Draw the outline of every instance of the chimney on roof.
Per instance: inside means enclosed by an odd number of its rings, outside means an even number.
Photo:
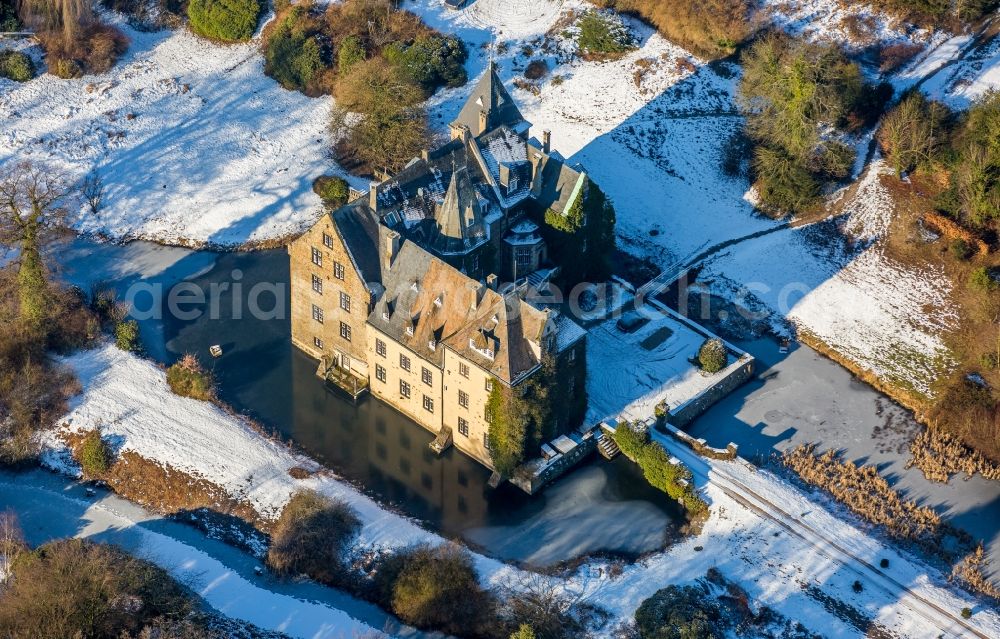
[[[499,177],[499,181],[501,185],[505,188],[509,187],[510,182],[511,170],[509,166],[504,163],[500,163],[498,169]]]
[[[384,270],[388,272],[400,250],[402,239],[399,233],[389,230],[384,233],[383,266]]]
[[[421,159],[425,161],[425,162],[429,160],[429,153],[430,153],[429,149],[424,148],[423,150],[422,148],[420,155]]]
[[[483,293],[483,287],[477,282],[469,282],[467,285],[471,293],[470,310],[474,312],[478,310],[479,303],[481,300]]]
[[[378,183],[372,182],[370,186],[369,195],[369,206],[371,210],[377,213],[378,211]]]
[[[498,276],[495,274],[489,274],[486,278],[486,284],[489,289],[496,291],[498,287]]]
[[[542,147],[545,154],[549,154],[551,151],[551,130],[544,130],[542,136]]]
[[[477,135],[481,135],[487,132],[488,124],[488,113],[485,109],[479,111],[479,126],[478,130]]]

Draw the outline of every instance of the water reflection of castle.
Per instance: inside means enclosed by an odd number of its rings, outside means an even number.
[[[427,445],[434,436],[388,405],[381,402],[365,401],[356,406],[336,393],[327,391],[316,379],[313,361],[300,352],[294,352],[292,369],[295,394],[292,437],[299,444],[324,459],[326,463],[362,485],[364,490],[376,493],[380,501],[390,504],[405,504],[407,513],[440,525],[446,532],[487,522],[490,509],[486,494],[489,471],[471,458],[451,449],[439,457]]]

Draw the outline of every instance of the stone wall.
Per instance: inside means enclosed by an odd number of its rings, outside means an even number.
[[[672,410],[668,419],[669,423],[679,428],[684,427],[730,393],[753,377],[755,366],[755,360],[747,354],[741,354],[739,359],[721,372],[716,374],[719,378],[715,384],[688,401]]]

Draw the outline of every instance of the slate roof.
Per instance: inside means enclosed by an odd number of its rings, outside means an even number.
[[[330,213],[331,218],[355,267],[365,284],[381,283],[382,277],[378,251],[379,239],[379,220],[363,200],[356,200]]]
[[[384,277],[385,291],[367,320],[371,325],[420,356],[438,366],[442,365],[445,346],[465,356],[508,384],[516,383],[540,364],[546,328],[555,329],[554,323],[549,323],[550,313],[536,309],[513,293],[502,294],[470,278],[412,242],[405,242]]]
[[[546,154],[539,148],[529,143],[528,152],[537,164],[534,174],[531,187],[531,196],[543,210],[552,209],[561,213],[565,212],[575,198],[582,190],[586,183],[587,177],[585,173],[567,165],[564,160],[552,154]]]
[[[472,183],[467,168],[463,167],[455,170],[452,174],[448,189],[441,204],[435,209],[436,234],[432,236],[429,243],[432,249],[442,254],[462,253],[483,243],[488,239],[488,235],[480,202],[480,197]]]
[[[486,71],[479,80],[453,124],[466,127],[475,135],[479,135],[480,111],[487,111],[487,132],[504,124],[514,129],[525,122],[524,118],[513,99],[498,76],[496,64],[491,61]]]

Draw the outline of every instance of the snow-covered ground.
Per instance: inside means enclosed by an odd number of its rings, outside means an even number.
[[[93,171],[105,184],[104,206],[96,216],[82,208],[71,222],[76,229],[121,238],[144,238],[173,243],[232,245],[255,240],[275,239],[299,232],[315,218],[321,203],[311,189],[313,179],[336,168],[327,160],[329,99],[311,99],[283,88],[263,74],[263,60],[256,40],[245,44],[220,46],[203,41],[184,30],[143,33],[122,25],[132,42],[125,57],[109,73],[67,81],[46,74],[22,85],[0,78],[0,164],[12,160],[29,160],[48,164],[78,179]]]
[[[948,279],[931,268],[923,272],[889,258],[878,241],[887,230],[893,211],[893,203],[879,177],[887,171],[881,161],[874,162],[851,198],[843,207],[844,215],[831,232],[832,223],[787,229],[734,246],[710,259],[699,278],[712,282],[712,291],[730,298],[741,298],[748,294],[765,303],[782,320],[788,320],[878,376],[924,394],[930,393],[930,383],[952,362],[941,335],[956,326],[959,317],[949,299]],[[846,250],[838,233],[860,246]]]
[[[587,338],[587,356],[588,368],[587,383],[588,409],[585,424],[597,424],[607,419],[618,420],[643,421],[653,416],[655,407],[662,402],[674,410],[707,390],[733,369],[741,366],[746,362],[730,360],[730,368],[715,375],[705,375],[690,360],[696,356],[706,337],[675,318],[646,305],[640,312],[651,320],[633,333],[627,334],[617,327],[617,316],[609,319],[589,330]]]
[[[615,620],[628,619],[643,600],[668,583],[686,583],[699,577],[713,565],[747,590],[752,598],[829,637],[862,637],[865,633],[817,596],[817,592],[850,606],[860,615],[908,637],[960,636],[963,632],[940,618],[928,620],[927,600],[952,613],[968,605],[977,611],[969,623],[987,637],[1000,634],[1000,616],[978,608],[972,599],[948,588],[941,574],[900,554],[848,522],[831,515],[820,503],[767,472],[750,470],[734,462],[706,462],[668,441],[669,451],[694,468],[697,482],[711,505],[712,515],[702,531],[663,553],[651,555],[613,578],[602,563],[588,563],[564,578],[551,577],[555,586],[609,610]],[[237,499],[249,500],[264,516],[275,516],[295,488],[310,487],[348,502],[364,522],[358,543],[370,547],[399,547],[417,543],[444,543],[443,539],[396,514],[388,512],[328,472],[300,481],[287,474],[292,466],[316,467],[315,463],[268,440],[212,405],[171,395],[160,368],[108,345],[66,358],[85,388],[57,430],[82,431],[99,427],[123,448],[216,483]],[[512,585],[539,578],[476,553],[474,562],[485,583]],[[883,557],[892,558],[886,579],[827,547],[813,533],[788,530],[787,512],[858,558],[873,564]],[[783,508],[786,516],[752,508],[731,496],[736,485],[745,486]],[[77,472],[55,430],[47,439],[46,463],[67,473]],[[225,613],[227,603],[224,593],[209,603]],[[864,583],[864,594],[852,592],[855,579]],[[606,522],[620,527],[626,522]]]

